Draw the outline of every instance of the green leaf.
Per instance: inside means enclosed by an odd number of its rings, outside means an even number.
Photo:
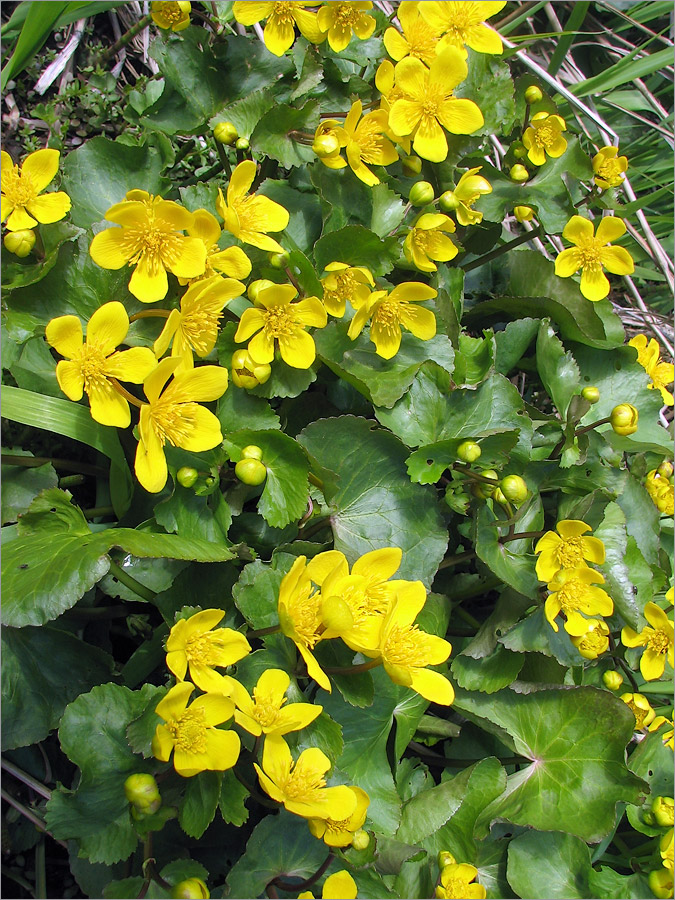
[[[640,806],[630,805],[627,810],[628,819],[633,828],[642,833],[651,836],[660,836],[664,830],[653,821],[649,822],[645,820],[645,814],[650,813],[653,800],[659,796],[672,797],[674,788],[672,751],[664,743],[660,734],[648,734],[639,744],[629,758],[628,764],[630,769],[650,785],[650,793]]]
[[[631,579],[631,571],[628,566],[627,549],[626,517],[617,503],[612,502],[607,505],[602,523],[593,533],[605,544],[605,562],[600,568],[607,581],[605,588],[614,600],[616,610],[630,627],[639,628],[640,610],[636,601],[634,585]],[[651,571],[647,565],[647,570],[650,576]]]
[[[479,508],[476,520],[476,531],[475,548],[477,556],[502,580],[520,593],[532,597],[537,596],[538,584],[535,572],[533,555],[520,546],[525,541],[515,541],[502,544],[499,540],[499,530],[494,525],[498,518],[486,502]],[[534,528],[539,527],[543,524],[543,511],[538,503],[540,514],[533,524]]]
[[[507,648],[518,653],[537,652],[556,659],[560,664],[567,667],[580,665],[582,658],[572,643],[568,634],[560,624],[558,632],[554,631],[545,616],[543,607],[539,607],[536,611],[503,633],[497,640]]]
[[[50,35],[54,24],[62,13],[67,9],[69,4],[65,2],[52,2],[47,6],[32,4],[29,8],[12,55],[3,68],[0,85],[4,92],[8,81],[22,71],[30,60],[34,57]]]
[[[245,801],[250,795],[248,790],[238,780],[230,769],[222,773],[221,789],[218,807],[225,822],[230,823],[237,827],[241,827],[248,820],[249,812],[245,805]]]
[[[279,161],[286,169],[296,166],[303,166],[316,159],[311,147],[300,143],[288,135],[294,131],[314,132],[319,125],[319,101],[310,99],[300,110],[290,105],[276,103],[271,109],[262,116],[251,136],[250,141],[253,149]]]
[[[232,431],[224,444],[234,462],[240,460],[240,450],[248,445],[258,445],[263,451],[262,460],[267,469],[267,476],[262,494],[258,502],[259,512],[270,525],[277,527],[283,527],[293,521],[301,518],[306,509],[309,492],[309,484],[307,476],[309,471],[309,462],[302,448],[290,437],[279,431]]]
[[[422,580],[429,587],[447,547],[447,533],[442,523],[432,488],[411,484],[405,469],[406,449],[394,435],[373,428],[373,422],[351,416],[342,416],[311,423],[299,436],[300,442],[320,465],[337,470],[337,485],[324,485],[324,493],[330,509],[335,549],[341,550],[351,564],[360,556],[374,549],[394,546],[403,549],[403,559],[397,577]]]
[[[178,814],[179,823],[188,836],[200,838],[213,820],[219,802],[221,790],[221,773],[213,771],[204,771],[186,780],[185,790]]]
[[[458,339],[458,349],[453,376],[454,383],[461,387],[475,385],[483,381],[490,372],[494,370],[494,360],[495,346],[493,334],[489,333],[482,338],[473,337],[460,332]]]
[[[136,693],[114,684],[103,684],[80,696],[65,709],[59,729],[59,738],[63,752],[80,770],[80,780],[75,790],[58,787],[47,804],[46,823],[53,835],[63,840],[79,840],[81,854],[87,856],[91,862],[103,862],[108,865],[128,857],[135,849],[138,839],[131,820],[123,786],[126,777],[135,772],[150,772],[155,764],[145,762],[130,750],[126,738],[126,729],[129,723],[140,715],[146,707],[148,695],[156,689],[149,684]]]
[[[625,749],[633,734],[634,718],[622,702],[605,691],[589,687],[577,687],[555,690],[541,689],[527,695],[507,689],[491,695],[458,691],[454,707],[489,731],[501,728],[512,737],[516,752],[532,762],[509,778],[505,793],[490,804],[481,815],[478,825],[485,832],[493,821],[505,821],[542,830],[560,828],[590,842],[598,842],[614,828],[616,803],[623,801],[634,803],[646,789],[645,783],[628,770],[625,764]],[[579,786],[583,786],[584,803],[579,802]]]
[[[495,361],[496,371],[507,376],[524,354],[539,329],[540,320],[526,317],[508,323],[503,331],[498,331],[495,335],[496,352]]]
[[[251,430],[261,430],[280,429],[279,417],[271,408],[269,403],[263,398],[254,396],[244,389],[231,383],[227,390],[219,400],[216,413],[219,419],[224,435],[239,429],[244,422]]]
[[[163,722],[162,718],[156,713],[156,708],[160,701],[166,696],[167,688],[155,686],[150,690],[151,685],[144,685],[146,697],[146,706],[143,712],[129,724],[126,730],[126,736],[130,749],[135,753],[141,753],[145,759],[153,756],[152,751],[152,742],[157,726]],[[162,634],[162,642],[168,634],[169,629],[165,626],[158,629]],[[162,654],[164,657],[164,648],[162,643]]]
[[[572,396],[579,393],[580,387],[580,372],[571,352],[565,350],[561,342],[555,335],[548,320],[542,320],[537,337],[536,352],[537,370],[544,386],[559,412],[564,421]]]
[[[161,152],[149,143],[139,146],[132,146],[98,136],[90,139],[66,156],[63,166],[63,187],[72,200],[71,218],[74,224],[87,228],[103,219],[107,210],[115,204],[124,200],[127,191],[141,187],[153,194],[164,194],[171,185],[161,174],[164,165]]]
[[[343,752],[344,744],[341,726],[323,711],[314,721],[297,733],[297,741],[294,750],[299,753],[308,748],[317,747],[330,759],[332,765],[334,765]]]
[[[52,224],[40,233],[44,247],[44,258],[36,262],[31,262],[32,256],[24,260],[19,260],[2,247],[2,287],[7,291],[23,288],[41,282],[59,261],[61,253],[61,246],[76,239],[82,231],[67,220]]]
[[[2,491],[1,500],[2,504],[1,525],[16,521],[18,516],[26,511],[37,494],[46,489],[56,487],[58,480],[56,473],[51,463],[47,462],[42,465],[32,467],[6,464],[2,464]],[[8,454],[31,457],[32,453],[20,449],[6,448]]]
[[[490,55],[469,50],[468,69],[468,77],[455,89],[454,96],[471,99],[479,106],[484,118],[484,125],[471,135],[508,134],[514,126],[516,117],[513,82],[508,64]],[[479,203],[478,208],[483,208]]]
[[[405,204],[398,194],[388,188],[386,184],[382,183],[374,185],[371,193],[373,210],[370,225],[370,230],[384,239],[401,224],[405,214]]]
[[[311,182],[316,189],[321,202],[324,223],[323,236],[341,229],[350,224],[354,220],[368,229],[372,228],[372,232],[379,234],[378,230],[372,226],[373,218],[373,194],[371,189],[353,175],[350,169],[334,170],[329,169],[318,160],[308,169]],[[333,257],[326,262],[337,261],[349,262],[338,257]]]
[[[339,261],[354,266],[364,266],[375,276],[384,276],[393,269],[395,260],[398,255],[398,241],[393,237],[383,239],[375,233],[360,225],[347,225],[337,230],[323,235],[317,242],[314,248],[314,256],[318,270],[323,270],[329,262]]]
[[[209,125],[212,131],[219,122],[230,122],[235,126],[240,137],[250,138],[253,131],[261,118],[274,104],[274,94],[268,87],[253,93],[232,104],[225,106],[214,118],[209,121]]]
[[[422,484],[436,483],[447,469],[460,460],[456,449],[466,439],[462,437],[438,442],[421,447],[410,455],[407,461],[408,472],[412,481]],[[499,469],[508,463],[510,455],[518,440],[518,431],[501,432],[495,428],[492,433],[486,435],[476,434],[472,436],[479,441],[481,449],[480,464],[482,468],[495,468]]]
[[[105,652],[84,642],[74,635],[51,627],[15,629],[3,626],[2,637],[3,678],[2,683],[2,750],[13,749],[42,741],[58,724],[65,707],[77,696],[110,677],[113,666],[113,659]]]
[[[231,590],[235,604],[249,624],[255,629],[271,627],[278,624],[278,599],[279,589],[283,576],[290,570],[295,558],[286,553],[275,553],[270,564],[257,560],[245,566],[238,581]]]
[[[231,523],[231,513],[226,501],[219,492],[208,497],[195,494],[193,489],[184,488],[176,481],[172,496],[156,505],[154,512],[157,523],[171,533],[176,533],[184,537],[214,542],[231,546],[231,542],[227,539],[227,532]]]
[[[289,236],[303,254],[310,254],[321,232],[321,216],[320,201],[316,194],[296,190],[289,185],[287,181],[266,179],[259,188],[258,194],[266,196],[283,206],[290,214],[289,224],[284,231],[281,240]]]
[[[631,474],[627,473],[622,489],[616,498],[626,517],[626,526],[628,534],[635,540],[638,547],[646,562],[652,565],[656,565],[658,561],[659,533],[659,513],[643,485]]]
[[[460,687],[466,690],[479,691],[490,694],[507,686],[516,679],[525,661],[523,655],[508,650],[501,645],[497,645],[491,653],[477,659],[467,654],[464,650],[452,660],[451,671],[454,679]]]

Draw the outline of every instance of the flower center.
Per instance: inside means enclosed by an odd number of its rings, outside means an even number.
[[[13,170],[7,170],[2,173],[1,188],[10,203],[17,207],[22,207],[37,197],[38,193],[34,186],[31,176],[27,173],[20,174],[18,165],[15,165]]]
[[[151,420],[154,430],[162,444],[167,441],[173,446],[183,446],[194,434],[197,427],[197,419],[199,408],[198,404],[194,402],[186,402],[180,403],[160,401],[152,405],[151,414]]]
[[[588,651],[599,655],[607,649],[608,643],[607,637],[597,627],[587,633],[580,642],[580,646]]]
[[[647,637],[647,645],[650,650],[657,654],[663,654],[667,653],[669,646],[669,638],[667,634],[660,630],[651,630]]]
[[[599,168],[597,174],[603,179],[609,182],[617,180],[620,181],[623,179],[623,174],[621,170],[621,166],[616,158],[612,158],[604,161]]]
[[[373,316],[373,321],[378,323],[381,328],[393,331],[400,326],[401,316],[400,306],[398,302],[385,299],[382,299],[377,306]]]
[[[579,609],[583,599],[584,584],[577,581],[568,581],[559,588],[558,596],[563,612],[567,615],[571,612]]]
[[[189,662],[200,664],[206,666],[214,666],[219,664],[219,651],[222,650],[222,641],[217,632],[206,634],[195,634],[187,640],[185,652]]]
[[[163,4],[162,11],[162,15],[167,21],[174,22],[179,22],[183,17],[179,4],[176,2],[168,2]]]
[[[273,19],[276,25],[282,25],[294,23],[293,10],[294,3],[289,0],[279,0],[279,2],[275,2],[273,12],[270,18]]]
[[[286,795],[289,799],[298,799],[306,801],[317,801],[321,799],[321,790],[326,784],[325,779],[317,772],[311,770],[307,771],[296,764],[287,781],[283,787]]]
[[[150,276],[154,276],[163,268],[170,267],[179,254],[182,235],[172,232],[168,232],[161,227],[151,222],[147,228],[125,228],[122,249],[129,258],[129,264],[134,265],[141,261],[145,264]]]
[[[412,23],[408,30],[404,35],[407,41],[410,56],[417,58],[426,63],[430,63],[435,57],[435,48],[438,41],[438,38],[424,21],[420,17],[418,20]]]
[[[278,704],[270,693],[261,693],[258,688],[253,688],[253,697],[254,703],[253,716],[260,724],[263,728],[273,726],[278,718],[281,707],[288,701],[284,696]]]
[[[580,536],[563,539],[556,550],[556,558],[561,568],[573,568],[584,565],[583,550]]]
[[[427,665],[429,645],[428,635],[420,631],[417,625],[403,627],[395,626],[391,629],[383,647],[382,656],[388,663],[405,668],[418,667],[423,667]]]
[[[330,818],[325,820],[326,831],[331,833],[338,834],[346,831],[350,831],[350,819],[336,820]]]
[[[350,2],[338,3],[335,13],[335,27],[342,29],[352,27],[363,15],[360,11],[354,8]]]
[[[445,892],[445,897],[449,900],[457,900],[466,896],[467,889],[469,886],[467,882],[459,879],[449,879],[444,886]]]
[[[264,328],[267,335],[272,338],[288,337],[294,334],[297,328],[297,324],[295,318],[292,313],[289,313],[287,306],[274,306],[262,312],[266,320]]]
[[[214,311],[201,308],[189,312],[182,317],[180,327],[185,339],[197,352],[201,356],[205,356],[208,351],[209,339],[217,329],[223,312]]]
[[[101,389],[104,384],[108,382],[104,373],[106,361],[106,357],[98,348],[85,343],[80,350],[78,361],[84,381],[84,387],[87,393]]]
[[[323,629],[320,606],[320,592],[315,592],[310,597],[311,585],[307,584],[297,595],[289,607],[288,611],[295,633],[306,646],[311,649],[317,642]]]
[[[545,149],[551,146],[558,139],[558,131],[551,123],[545,122],[541,124],[536,123],[535,128],[534,141],[540,148]]]
[[[176,721],[167,722],[167,727],[174,738],[177,748],[185,752],[196,753],[201,753],[206,750],[207,742],[206,737],[207,725],[203,709],[186,709]]]

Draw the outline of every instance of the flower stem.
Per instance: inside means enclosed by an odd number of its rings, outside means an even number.
[[[140,319],[156,317],[168,318],[170,314],[170,310],[160,308],[160,309],[145,310],[132,315],[128,318],[130,323]]]
[[[152,16],[148,14],[142,18],[126,32],[110,47],[101,54],[95,61],[95,65],[100,65],[115,56],[121,49],[129,44],[134,37],[147,27],[152,21]]]
[[[381,664],[381,658],[377,658],[357,665],[346,667],[323,667],[323,671],[328,674],[341,675],[359,674],[374,668]]]
[[[283,880],[278,877],[274,878],[271,883],[284,892],[291,893],[302,892],[308,890],[324,873],[328,868],[334,857],[333,851],[331,850],[322,864],[316,872],[304,881],[298,884],[292,884]]]
[[[50,463],[56,468],[83,474],[94,475],[100,477],[108,477],[108,472],[103,467],[61,459],[48,457],[32,457],[2,453],[0,457],[0,462],[4,465],[10,465],[30,467],[37,467]]]
[[[466,551],[466,552],[447,557],[441,561],[438,570],[442,570],[472,559],[476,557],[475,551]]]
[[[229,180],[231,179],[232,175],[231,165],[224,146],[218,141],[216,141],[216,147],[222,168]]]
[[[114,388],[130,403],[140,409],[145,405],[142,401],[137,398],[128,391],[114,378],[110,377],[109,379]]]
[[[156,593],[138,581],[126,572],[124,569],[111,559],[109,571],[111,575],[143,599],[149,602],[155,602]]]
[[[312,473],[310,471],[308,474],[308,481],[313,485],[318,488],[322,491],[324,491],[324,482]]]
[[[459,266],[466,272],[470,271],[498,257],[519,245],[530,242],[541,235],[542,231],[541,226],[538,227],[517,237],[513,240],[502,245],[470,262]]]
[[[542,537],[545,532],[542,530],[537,531],[532,531],[509,534],[499,539],[499,543],[504,543],[516,540]]]
[[[83,510],[83,514],[87,520],[99,517],[110,516],[115,514],[115,509],[111,506],[101,506]]]
[[[55,838],[47,829],[42,819],[35,813],[17,800],[5,790],[1,790],[0,795],[7,803],[13,807],[26,818],[41,832],[53,838],[58,844],[67,849],[67,844],[64,842]]]
[[[250,631],[246,633],[246,638],[258,638],[273,634],[280,632],[281,628],[280,624],[275,625],[264,628]]]
[[[495,478],[487,477],[473,470],[469,467],[457,462],[454,462],[452,468],[466,475],[469,479],[493,485],[499,485],[499,479]]]
[[[47,787],[27,773],[7,760],[3,758],[1,762],[2,769],[3,769],[47,800],[51,799],[51,792]]]

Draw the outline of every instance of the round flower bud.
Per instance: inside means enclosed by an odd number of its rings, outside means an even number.
[[[32,250],[36,242],[36,237],[33,229],[25,229],[23,230],[11,231],[6,234],[3,241],[5,248],[10,252],[20,258],[25,258]]]
[[[439,198],[439,208],[444,212],[453,212],[460,206],[460,202],[453,191],[447,190]]]
[[[675,802],[673,798],[662,796],[657,796],[652,802],[651,809],[656,823],[660,826],[673,828],[675,819]]]
[[[493,491],[491,496],[493,500],[501,505],[507,505],[509,501],[508,501],[501,488],[502,487],[497,486]]]
[[[251,301],[256,304],[258,295],[261,290],[274,286],[275,283],[267,279],[259,279],[250,283],[247,289],[247,295]]]
[[[523,478],[517,475],[508,475],[501,480],[500,487],[506,500],[518,504],[524,502],[527,497],[529,492],[526,484]]]
[[[531,207],[527,206],[523,206],[519,205],[519,206],[514,207],[514,214],[517,221],[521,223],[532,220],[534,216],[534,211]]]
[[[512,149],[513,155],[516,159],[523,159],[527,156],[528,150],[522,143],[518,142],[512,145]]]
[[[336,135],[331,133],[326,133],[315,137],[312,147],[313,152],[320,158],[327,158],[331,156],[335,156],[338,152],[340,148],[339,141]]]
[[[127,799],[138,811],[143,816],[150,815],[157,811],[161,805],[161,798],[156,780],[151,774],[137,773],[128,777],[124,783],[124,791]]]
[[[417,206],[423,206],[430,203],[434,200],[434,188],[429,182],[423,181],[419,181],[414,184],[411,189],[409,195],[409,200],[412,205]]]
[[[582,398],[593,404],[597,403],[600,398],[600,393],[599,389],[595,386],[587,386],[582,389],[581,394]]]
[[[450,865],[455,865],[456,861],[455,857],[448,851],[440,851],[438,854],[438,865],[441,870]]]
[[[664,900],[673,896],[673,872],[664,866],[658,870],[654,870],[649,873],[648,880],[649,886],[655,897]]]
[[[216,479],[214,476],[210,475],[205,478],[204,483],[207,488],[209,488],[213,487],[216,483]]]
[[[610,690],[615,691],[619,690],[624,680],[622,675],[617,670],[608,670],[603,673],[603,684]]]
[[[543,96],[542,92],[538,86],[534,85],[530,85],[525,92],[525,99],[528,104],[533,104],[542,100]]]
[[[669,460],[664,460],[657,469],[657,474],[663,478],[669,479],[673,476],[674,470],[673,464]]]
[[[523,183],[527,181],[529,177],[528,170],[521,164],[514,164],[509,171],[509,175],[512,180],[519,183]]]
[[[236,386],[247,389],[251,389],[266,382],[269,378],[271,374],[271,366],[267,363],[262,364],[254,361],[246,349],[236,350],[232,357],[232,380]]]
[[[367,849],[370,843],[370,835],[364,829],[359,829],[353,834],[351,844],[356,850],[363,850]]]
[[[236,150],[245,151],[249,149],[250,145],[248,139],[244,137],[241,137],[236,140],[235,145]]]
[[[457,456],[460,460],[470,464],[476,461],[480,457],[482,452],[479,444],[471,440],[465,440],[457,448]]]
[[[171,897],[177,900],[208,900],[210,894],[204,881],[196,877],[192,877],[178,883],[172,888]]]
[[[290,254],[285,249],[282,253],[269,253],[268,257],[270,264],[273,268],[282,269],[288,266],[290,261]]]
[[[195,484],[199,476],[198,472],[194,467],[184,466],[178,470],[176,477],[177,481],[182,487],[189,488]]]
[[[262,460],[263,456],[263,451],[259,446],[255,445],[248,445],[241,450],[241,455],[242,459],[251,459]]]
[[[412,155],[402,158],[402,164],[403,172],[406,176],[411,177],[420,174],[422,166],[422,161],[418,156]]]
[[[480,473],[484,478],[494,479],[494,484],[482,481],[473,483],[472,490],[475,496],[484,499],[492,496],[497,487],[498,475],[496,471],[492,469],[487,469]]]
[[[235,466],[235,475],[242,483],[253,486],[257,486],[263,483],[267,476],[267,470],[264,464],[260,460],[248,458],[249,459],[241,459]]]
[[[613,408],[610,415],[610,423],[614,432],[620,435],[629,435],[635,433],[638,427],[638,411],[633,405],[626,403],[622,403]]]
[[[228,145],[233,145],[238,138],[238,133],[236,128],[232,122],[219,122],[214,129],[214,138],[220,143]]]

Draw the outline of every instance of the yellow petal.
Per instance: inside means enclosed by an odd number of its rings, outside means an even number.
[[[481,24],[467,29],[466,41],[466,45],[476,52],[492,54],[501,54],[503,50],[503,46],[500,34]]]
[[[176,403],[193,401],[198,402],[209,402],[220,398],[227,388],[228,380],[228,370],[222,367],[209,365],[198,368],[185,373],[177,374],[172,383],[164,392],[163,399]]]
[[[582,294],[586,299],[596,302],[608,296],[610,288],[609,281],[599,268],[595,269],[583,267],[580,288]]]
[[[162,259],[163,263],[172,273],[181,278],[193,278],[203,274],[206,266],[206,247],[201,239],[190,237],[180,237],[178,254],[171,254],[171,259]]]
[[[429,79],[431,83],[438,86],[444,95],[450,94],[455,87],[467,78],[468,70],[467,63],[463,53],[454,46],[449,46],[442,49],[432,61],[429,68],[430,72]]]
[[[18,231],[33,228],[37,223],[36,219],[29,215],[24,206],[16,206],[12,211],[6,223],[9,231]]]
[[[31,215],[39,222],[43,224],[49,224],[61,220],[67,214],[71,207],[71,201],[68,195],[64,192],[50,193],[37,197],[26,204],[26,208]]]
[[[400,348],[401,338],[401,333],[400,328],[385,327],[381,323],[374,321],[371,326],[370,335],[371,340],[375,343],[376,349],[376,353],[384,359],[390,359],[394,357]]]
[[[124,247],[126,242],[123,228],[110,228],[95,234],[89,249],[90,254],[95,263],[103,268],[110,269],[120,269],[128,262],[129,256]]]
[[[640,670],[646,681],[650,681],[658,679],[662,676],[665,668],[665,654],[661,654],[654,652],[651,648],[647,647],[640,660]]]
[[[129,319],[125,307],[118,301],[111,301],[98,308],[92,316],[88,324],[86,342],[88,347],[95,348],[104,356],[109,356],[126,337],[129,326]]]
[[[106,362],[104,374],[130,383],[139,384],[143,383],[156,366],[157,361],[153,351],[148,348],[137,347],[115,353],[110,356]]]
[[[249,26],[255,24],[268,16],[274,9],[274,2],[257,2],[257,0],[247,0],[244,3],[238,0],[233,5],[232,10],[235,20],[241,24]]]
[[[192,709],[198,709],[203,711],[205,720],[208,726],[216,726],[232,718],[234,711],[234,704],[232,699],[220,693],[207,693],[194,700],[190,707]]]
[[[142,437],[138,445],[135,460],[135,473],[141,485],[150,493],[157,493],[163,489],[168,476],[168,469],[162,443],[152,427],[148,424],[144,429],[144,414],[148,415],[148,408],[144,406],[141,410],[139,425]]]
[[[80,364],[76,362],[62,360],[57,363],[56,370],[56,376],[60,388],[67,397],[74,401],[78,401],[82,398],[84,390],[84,378]]]
[[[290,367],[301,369],[308,369],[314,361],[316,354],[315,344],[313,338],[305,331],[297,330],[293,334],[279,337],[279,347],[282,358]],[[255,360],[255,353],[251,353]]]
[[[104,425],[126,428],[130,425],[131,418],[128,402],[107,380],[96,384],[95,388],[88,390],[91,415],[94,420]]]
[[[145,303],[151,303],[163,299],[168,291],[168,278],[165,270],[161,265],[153,270],[148,259],[143,255],[135,268],[129,283],[128,289],[136,298]],[[199,242],[204,250],[203,244]]]
[[[600,250],[600,259],[602,264],[610,273],[620,275],[627,275],[634,272],[634,262],[627,250],[622,247],[605,247]]]
[[[260,364],[271,363],[274,359],[274,338],[270,337],[264,330],[253,337],[248,346],[248,352],[255,363]]]
[[[171,312],[162,331],[156,340],[153,346],[154,353],[157,359],[161,358],[168,348],[181,322],[181,313],[174,308]]]
[[[394,134],[402,136],[411,134],[417,126],[422,116],[422,105],[418,102],[405,99],[399,99],[393,105],[389,114],[389,125]]]
[[[555,261],[555,274],[560,277],[568,277],[577,272],[583,264],[583,257],[580,251],[574,248],[568,248],[559,253]]]
[[[152,752],[154,757],[164,762],[168,761],[174,746],[175,740],[172,734],[166,726],[160,723],[157,727],[152,740]]]
[[[466,99],[459,99],[453,97],[443,102],[438,113],[438,118],[442,125],[452,134],[472,134],[484,125],[484,118],[479,108],[473,101]]]
[[[450,705],[454,702],[455,694],[454,689],[448,679],[439,673],[429,669],[423,668],[421,669],[413,669],[411,673],[412,678],[411,685],[412,689],[428,700],[443,705]]]
[[[252,267],[250,260],[241,248],[235,247],[231,247],[216,253],[212,253],[209,257],[209,261],[212,267],[217,271],[221,272],[234,279],[241,279],[246,278],[250,275]]]
[[[36,191],[41,192],[54,178],[58,170],[60,155],[59,151],[54,149],[43,149],[34,152],[29,155],[23,163],[21,171],[22,175],[29,175]]]
[[[563,237],[572,243],[578,245],[582,242],[586,242],[593,238],[594,232],[594,227],[592,222],[578,215],[573,215],[565,226],[562,233]]]
[[[82,326],[78,317],[73,315],[56,317],[48,322],[45,331],[46,341],[63,356],[69,358],[73,358],[80,352],[83,342]]]
[[[205,245],[208,248],[215,244],[219,239],[221,234],[221,228],[216,218],[207,209],[198,209],[193,214],[193,222],[189,229],[189,234],[193,237],[199,238]]]
[[[230,180],[227,190],[227,200],[228,206],[245,195],[251,187],[256,174],[256,164],[251,160],[245,160],[237,165]]]
[[[271,17],[265,27],[263,35],[265,46],[275,55],[281,57],[292,45],[295,38],[295,31],[293,23],[289,21],[280,21]]]
[[[433,312],[423,307],[407,307],[401,310],[401,322],[414,336],[421,340],[429,340],[435,336],[436,332],[436,320]]]
[[[413,149],[423,158],[435,162],[441,162],[446,159],[448,150],[447,140],[444,132],[436,119],[429,115],[423,115],[420,120],[419,126],[413,140]]]
[[[306,326],[323,327],[326,325],[327,321],[326,311],[322,303],[315,297],[308,297],[294,305],[293,309],[298,319]]]

